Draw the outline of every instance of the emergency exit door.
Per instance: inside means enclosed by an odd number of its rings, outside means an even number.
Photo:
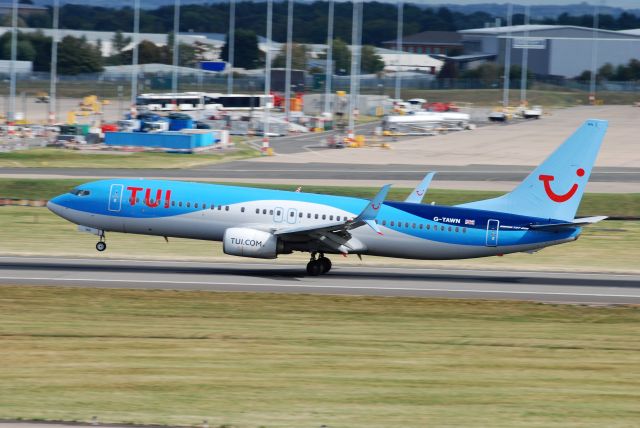
[[[486,241],[486,246],[494,247],[498,245],[499,232],[499,220],[490,219],[487,224]]]
[[[114,212],[118,212],[121,210],[122,202],[123,184],[112,184],[110,188],[109,202],[108,206],[108,210]]]

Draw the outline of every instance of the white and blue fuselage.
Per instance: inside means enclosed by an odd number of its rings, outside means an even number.
[[[381,234],[365,225],[349,230],[346,251],[341,251],[334,245],[323,245],[322,235],[314,236],[314,227],[355,219],[370,201],[356,198],[242,187],[171,181],[116,179],[96,181],[80,186],[72,192],[58,196],[48,203],[49,210],[76,224],[103,231],[220,241],[224,239],[225,231],[231,228],[244,228],[269,233],[303,228],[305,233],[282,234],[277,252],[305,251],[331,253],[348,252],[380,256],[414,259],[454,259],[480,257],[524,251],[530,251],[576,239],[581,231],[579,227],[550,232],[528,229],[531,224],[553,223],[553,220],[465,208],[385,201],[375,219]]]

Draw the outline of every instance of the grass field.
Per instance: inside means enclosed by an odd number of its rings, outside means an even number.
[[[87,179],[16,179],[0,178],[0,197],[32,199],[49,199],[57,195],[67,192],[74,187],[91,180]],[[586,193],[583,199],[578,214],[586,216],[593,215],[603,215],[623,217],[640,217],[640,193],[632,194],[618,194],[614,196],[606,194]],[[502,194],[502,192],[490,191],[429,189],[429,193],[424,200],[428,202],[434,201],[438,204],[445,205],[452,205],[494,197]],[[310,193],[317,193],[369,198],[373,197],[379,189],[372,187],[321,186],[305,185],[303,191]],[[406,188],[392,188],[389,194],[389,200],[402,200],[413,190]],[[260,184],[224,183],[230,184],[288,190],[295,190],[296,185]],[[610,203],[615,196],[615,204]]]
[[[223,255],[220,243],[204,241],[171,238],[169,243],[158,237],[111,233],[107,233],[108,250],[104,253],[99,253],[93,249],[97,240],[95,236],[78,232],[76,226],[52,214],[45,208],[15,207],[0,207],[0,255],[49,255],[108,258],[129,258],[213,261],[220,260],[240,262],[244,259]],[[333,257],[334,265],[401,265],[426,267],[567,270],[611,272],[640,272],[640,222],[626,221],[607,221],[584,229],[582,237],[576,242],[548,248],[536,254],[513,254],[500,257],[451,261],[416,261],[371,257],[365,256],[362,263],[355,257]],[[298,264],[303,268],[308,258],[308,254],[297,253],[280,257],[278,261]]]
[[[244,144],[237,144],[235,149],[227,151],[214,152],[191,155],[162,153],[98,152],[85,152],[54,148],[33,149],[0,154],[0,167],[39,167],[62,168],[77,168],[81,167],[92,168],[185,168],[244,158],[259,156],[260,152]]]
[[[0,418],[50,419],[87,421],[96,415],[99,421],[195,425],[206,419],[212,427],[365,427],[370,428],[443,426],[530,427],[632,427],[640,421],[640,309],[578,307],[506,302],[225,293],[19,287],[0,287],[0,359]]]

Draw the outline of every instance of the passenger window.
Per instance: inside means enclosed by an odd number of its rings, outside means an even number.
[[[340,216],[336,216],[336,221],[340,221],[341,217]]]
[[[267,214],[267,210],[265,209],[263,209],[263,213],[262,211],[263,215],[265,215]]]
[[[273,210],[269,210],[269,214],[272,215],[273,215],[274,211]]]
[[[413,230],[414,229],[416,228],[416,224],[414,222],[412,225]]]
[[[326,215],[324,213],[322,216],[323,221],[324,220],[326,219]]]
[[[218,205],[218,208],[216,209],[221,210],[222,209],[222,205]]]
[[[190,207],[190,202],[187,202],[186,205],[186,207]]]
[[[462,231],[464,233],[466,233],[466,228],[463,228]]]
[[[260,209],[258,208],[257,207],[255,211],[257,215],[258,214],[260,213]]]
[[[419,229],[422,230],[423,228],[423,224],[419,224]]]
[[[164,208],[169,208],[169,206],[170,206],[168,201],[166,201],[164,205]]]
[[[195,203],[194,206],[194,208],[198,208],[198,203]]]
[[[428,230],[430,230],[430,226],[428,223],[426,226],[427,231]]]
[[[383,220],[382,223],[383,226],[387,225],[386,224],[386,220]]]
[[[409,223],[407,222],[405,222],[405,228],[409,228]]]
[[[202,208],[204,209],[208,208],[207,207],[206,203],[203,203]]]
[[[182,202],[181,200],[178,204],[179,207],[182,207]]]
[[[138,198],[136,198],[136,203],[139,203],[140,201],[140,199]]]
[[[301,211],[299,214],[299,218],[303,218],[303,214]]]
[[[245,207],[241,207],[241,212],[244,213],[245,211]]]
[[[317,214],[315,214],[315,219],[318,219],[319,217],[319,215]]]
[[[291,211],[290,213],[290,217],[294,217],[295,216],[295,212]]]
[[[175,201],[172,201],[171,204],[171,206],[175,206]]]
[[[307,218],[310,219],[311,217],[311,213],[307,213]]]
[[[333,221],[333,217],[335,216],[331,215],[329,216],[329,220]]]
[[[390,223],[390,227],[391,225],[393,228],[394,224],[394,221],[391,221]]]
[[[458,233],[459,231],[459,227],[455,227],[455,232]]]
[[[225,209],[227,211],[229,211],[229,206],[226,206]]]
[[[441,229],[439,230],[444,231],[445,230],[445,226],[441,226]]]
[[[449,233],[450,232],[452,231],[452,227],[450,225],[448,228]]]
[[[277,210],[276,215],[279,216],[281,215],[281,211],[279,210]]]

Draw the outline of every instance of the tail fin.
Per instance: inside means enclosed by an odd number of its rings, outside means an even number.
[[[579,128],[520,184],[512,192],[497,198],[464,204],[458,206],[470,208],[570,221],[574,219],[597,155],[608,126],[608,121],[592,120],[587,121]]]

